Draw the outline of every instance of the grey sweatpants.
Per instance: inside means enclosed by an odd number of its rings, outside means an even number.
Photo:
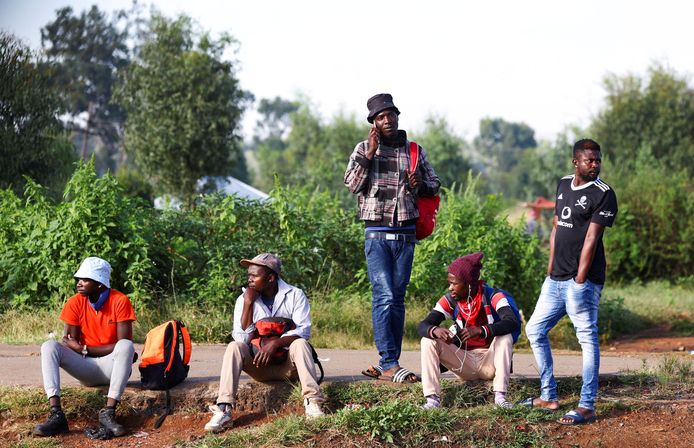
[[[41,347],[41,362],[44,388],[48,398],[55,396],[60,396],[60,373],[59,368],[61,367],[69,374],[86,386],[98,386],[109,385],[108,397],[119,401],[124,390],[131,373],[134,350],[133,342],[126,339],[120,339],[116,344],[112,353],[102,357],[83,357],[69,348],[54,340],[44,342]]]

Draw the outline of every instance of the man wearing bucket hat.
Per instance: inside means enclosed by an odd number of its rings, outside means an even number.
[[[134,350],[132,339],[132,324],[135,319],[135,314],[130,301],[126,295],[110,287],[111,265],[99,257],[89,257],[84,260],[75,274],[77,294],[69,298],[59,316],[65,326],[64,336],[61,342],[53,340],[46,341],[41,348],[41,362],[44,388],[50,404],[50,413],[46,422],[35,427],[32,434],[40,436],[51,436],[68,431],[68,422],[61,408],[60,367],[87,386],[109,385],[106,406],[98,412],[98,420],[101,427],[102,437],[121,436],[126,433],[126,429],[115,421],[115,409],[125,388],[132,369]]]
[[[245,372],[257,381],[286,380],[298,380],[301,386],[306,418],[315,418],[324,415],[320,405],[325,401],[318,384],[312,349],[308,342],[311,332],[310,307],[306,296],[302,290],[285,282],[281,277],[281,261],[275,254],[263,253],[251,259],[243,259],[240,263],[248,271],[248,285],[236,300],[233,317],[233,341],[228,345],[223,358],[217,403],[209,408],[214,415],[205,426],[205,431],[220,432],[232,426],[232,412],[235,405],[241,371]],[[295,328],[285,332],[280,337],[263,344],[255,355],[251,351],[250,342],[255,333],[258,321],[268,317],[291,319]],[[272,355],[279,350],[288,350],[287,359],[277,364],[271,364]]]
[[[419,214],[415,198],[422,196],[433,196],[438,193],[440,182],[429,162],[425,151],[421,147],[416,171],[410,171],[410,150],[406,132],[398,128],[399,109],[394,105],[392,95],[384,93],[372,96],[367,102],[368,113],[367,120],[372,126],[367,139],[357,144],[350,157],[343,181],[350,191],[358,196],[359,218],[365,222],[365,253],[369,278],[372,286],[372,318],[375,343],[380,355],[380,362],[362,372],[365,376],[396,382],[417,382],[417,376],[399,365],[405,318],[405,295],[411,272],[416,240],[416,222]]]

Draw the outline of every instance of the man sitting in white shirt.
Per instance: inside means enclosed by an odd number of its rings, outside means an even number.
[[[236,301],[233,319],[233,341],[227,346],[222,365],[217,404],[209,407],[213,414],[211,419],[205,426],[206,431],[219,432],[232,425],[232,410],[235,405],[240,375],[242,370],[258,381],[298,379],[301,385],[306,417],[313,418],[324,415],[321,408],[324,398],[319,388],[311,346],[308,342],[311,330],[310,309],[307,297],[302,290],[287,283],[280,278],[281,262],[275,254],[263,253],[250,260],[246,259],[241,260],[240,264],[248,269],[248,286]],[[291,319],[295,323],[295,328],[284,333],[281,337],[269,340],[253,355],[249,343],[256,330],[256,322],[266,317],[278,317]],[[279,350],[288,350],[287,360],[280,364],[271,364],[272,356]]]

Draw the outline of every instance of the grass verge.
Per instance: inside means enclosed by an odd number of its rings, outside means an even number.
[[[575,377],[559,379],[559,392],[563,405],[561,410],[549,413],[526,408],[500,409],[492,404],[493,396],[490,383],[444,380],[442,384],[443,409],[426,412],[419,407],[423,402],[421,384],[403,385],[369,382],[349,382],[331,383],[324,386],[328,417],[310,421],[299,415],[279,417],[264,425],[231,431],[221,435],[209,435],[200,440],[179,443],[187,447],[210,448],[223,447],[330,446],[343,445],[369,447],[389,445],[408,447],[441,446],[509,447],[550,446],[546,435],[553,427],[546,424],[556,420],[579,400],[582,379]],[[667,356],[657,366],[623,374],[616,377],[601,378],[600,395],[596,408],[597,414],[604,418],[617,413],[629,412],[649,406],[649,401],[694,399],[694,379],[692,375],[692,361],[683,356]],[[43,391],[37,388],[0,387],[0,421],[19,422],[27,428],[45,417],[47,407]],[[64,388],[64,409],[69,419],[95,414],[104,403],[100,390],[78,388]],[[508,396],[513,403],[537,394],[537,380],[512,379]],[[54,441],[38,441],[26,438],[13,446],[57,446]],[[300,408],[300,395],[297,388],[289,399],[289,406]],[[135,412],[124,402],[118,413]]]
[[[599,324],[602,344],[620,335],[633,333],[652,326],[666,325],[677,335],[694,335],[694,288],[667,284],[663,282],[653,282],[646,284],[637,284],[622,286],[607,286],[601,300]],[[312,342],[318,348],[366,349],[373,348],[370,297],[367,293],[362,294],[351,292],[330,291],[308,294],[311,301],[313,325]],[[178,298],[159,309],[136,310],[138,320],[134,325],[134,340],[142,343],[148,330],[169,319],[180,319],[188,326],[194,341],[199,343],[228,342],[231,338],[232,315],[230,302],[228,307],[211,308]],[[15,344],[39,343],[46,339],[49,331],[62,336],[62,324],[59,319],[60,310],[10,311],[0,314],[0,343]],[[419,350],[419,340],[416,329],[418,322],[428,314],[436,299],[436,293],[429,302],[409,301],[407,307],[403,350]],[[565,317],[550,334],[554,349],[579,349],[574,330],[569,320]],[[515,348],[528,348],[524,332]],[[658,298],[657,313],[653,309],[654,297]]]

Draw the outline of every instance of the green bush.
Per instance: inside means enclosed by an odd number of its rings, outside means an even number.
[[[93,162],[79,167],[66,187],[63,202],[55,205],[45,197],[38,185],[30,182],[23,201],[9,190],[0,192],[0,283],[0,309],[57,306],[75,290],[72,275],[83,258],[90,255],[101,256],[113,265],[113,286],[129,294],[137,304],[160,308],[172,298],[175,303],[191,302],[228,310],[233,306],[234,295],[246,280],[245,270],[239,266],[239,259],[269,251],[277,253],[283,259],[283,276],[296,285],[321,291],[340,290],[351,284],[363,261],[359,249],[361,235],[358,225],[339,205],[338,198],[305,190],[276,188],[271,201],[261,202],[217,195],[206,196],[195,209],[158,211],[152,209],[142,201],[126,195],[112,176],[96,177]]]
[[[114,178],[109,175],[97,178],[93,162],[80,164],[65,188],[63,202],[55,205],[46,197],[42,188],[32,181],[28,181],[23,201],[8,190],[1,192],[0,214],[0,311],[8,307],[25,308],[55,306],[74,293],[74,281],[71,276],[86,256],[99,256],[108,260],[114,268],[112,279],[113,287],[129,292],[135,303],[143,303],[147,298],[151,263],[148,256],[148,213],[138,202],[125,196]]]
[[[476,192],[476,180],[469,179],[465,191],[459,192],[444,190],[436,230],[417,247],[409,292],[432,303],[447,290],[447,266],[458,257],[472,252],[483,251],[485,255],[483,262],[482,278],[490,285],[504,289],[511,293],[526,316],[530,316],[539,293],[548,258],[542,251],[538,240],[525,234],[520,225],[510,225],[505,216],[500,216],[502,205],[497,196],[489,196],[483,199]]]
[[[246,283],[246,273],[238,261],[266,251],[277,253],[283,261],[283,275],[289,282],[313,293],[318,299],[339,302],[348,296],[367,299],[369,289],[363,253],[363,224],[341,207],[339,196],[304,188],[283,188],[276,184],[269,201],[250,201],[231,196],[205,195],[193,210],[154,210],[145,201],[127,195],[113,176],[97,177],[92,162],[79,166],[66,187],[63,202],[55,204],[46,198],[38,185],[30,182],[23,200],[8,190],[0,192],[0,308],[56,308],[75,291],[72,275],[83,258],[90,255],[104,257],[114,266],[112,285],[130,295],[136,304],[161,313],[173,302],[175,309],[186,304],[230,314],[239,286]],[[539,288],[545,259],[537,242],[499,216],[500,204],[494,196],[483,200],[477,197],[472,180],[464,193],[445,193],[438,230],[418,247],[410,293],[429,300],[437,297],[446,287],[446,266],[459,255],[478,250],[486,252],[484,276],[492,284],[512,291],[528,314]]]
[[[608,261],[608,280],[630,282],[636,279],[649,280],[662,278],[674,281],[687,276],[694,272],[694,219],[694,184],[684,170],[676,171],[667,168],[663,162],[657,160],[646,150],[641,150],[637,156],[632,168],[618,170],[609,183],[615,188],[619,205],[619,210],[614,228],[606,230],[604,238]]]

